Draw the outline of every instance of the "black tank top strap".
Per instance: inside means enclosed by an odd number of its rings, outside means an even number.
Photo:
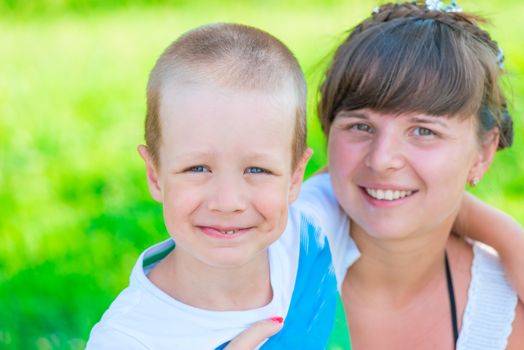
[[[458,327],[457,314],[455,296],[452,276],[449,264],[447,252],[445,254],[445,261],[446,279],[447,283],[448,295],[450,303],[451,317],[452,326],[454,341],[454,347],[456,350],[456,346],[458,339],[458,334],[459,336]]]

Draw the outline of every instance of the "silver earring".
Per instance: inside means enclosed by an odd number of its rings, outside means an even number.
[[[480,181],[481,180],[477,177],[473,177],[470,181],[470,185],[473,187],[477,186]]]

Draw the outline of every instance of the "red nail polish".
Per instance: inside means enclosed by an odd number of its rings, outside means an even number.
[[[284,323],[283,322],[283,317],[281,317],[277,316],[279,317],[274,317],[268,318],[275,323],[280,324]]]

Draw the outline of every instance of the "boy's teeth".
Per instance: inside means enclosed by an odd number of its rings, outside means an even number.
[[[237,228],[236,230],[222,231],[223,234],[227,235],[236,233],[238,230]]]
[[[388,201],[400,199],[411,195],[412,191],[387,190],[366,188],[366,192],[372,197],[379,200],[388,200]]]

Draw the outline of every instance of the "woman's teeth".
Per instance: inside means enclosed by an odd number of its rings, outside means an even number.
[[[412,191],[387,190],[377,189],[365,188],[366,192],[373,198],[379,200],[396,200],[409,196],[414,192]]]

